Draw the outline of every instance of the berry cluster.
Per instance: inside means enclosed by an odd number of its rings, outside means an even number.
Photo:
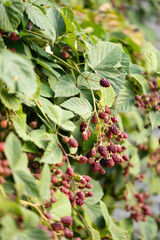
[[[128,137],[126,132],[120,132],[120,131],[116,124],[118,120],[115,116],[111,115],[111,113],[110,109],[106,106],[104,107],[106,108],[99,110],[98,115],[93,115],[92,120],[93,123],[96,124],[99,129],[98,141],[94,145],[83,159],[84,163],[87,162],[92,166],[92,170],[95,172],[100,172],[100,174],[105,174],[105,169],[104,171],[103,167],[106,168],[106,167],[111,168],[116,164],[126,161],[127,162],[129,161],[129,157],[125,154],[123,153],[126,149],[126,147],[119,144],[119,142],[121,142]],[[89,122],[81,122],[80,129],[82,136],[83,141],[87,141],[90,137],[91,134],[89,128]]]
[[[145,202],[149,195],[148,193],[142,192],[140,193],[138,193],[134,195],[136,202],[136,204],[134,206],[126,205],[126,209],[127,211],[131,211],[131,218],[137,222],[142,221],[140,220],[145,221],[146,221],[146,217],[152,214],[151,213],[151,212],[148,205]]]
[[[147,94],[141,95],[143,96],[137,95],[135,97],[135,101],[136,101],[135,105],[139,108],[144,108],[147,112],[151,110],[152,109],[156,110],[154,111],[159,111],[160,109],[160,101],[159,90],[158,86],[157,79],[153,79],[150,83],[149,81],[150,91],[148,95]]]

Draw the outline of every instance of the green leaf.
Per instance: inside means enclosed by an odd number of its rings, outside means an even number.
[[[6,47],[5,45],[2,37],[0,37],[0,51],[7,48]]]
[[[92,178],[91,182],[93,186],[92,191],[94,193],[93,197],[89,198],[87,198],[86,197],[85,202],[88,206],[88,204],[92,204],[91,205],[99,202],[103,196],[104,195],[103,190],[99,182],[100,181],[93,180]]]
[[[49,234],[43,230],[41,229],[36,228],[34,229],[30,228],[26,229],[18,229],[16,221],[10,216],[7,215],[3,217],[1,222],[2,226],[1,233],[0,232],[1,240],[9,240],[7,239],[14,240],[22,240],[20,239],[27,240],[37,240],[41,239],[45,240],[49,240]]]
[[[98,94],[100,95],[100,99],[99,103],[101,107],[104,107],[106,104],[109,108],[110,107],[112,106],[115,99],[115,93],[111,85],[109,88],[101,88]]]
[[[13,94],[9,94],[6,90],[2,89],[2,91],[0,93],[0,98],[1,102],[5,105],[5,107],[9,109],[9,110],[13,110],[14,111],[19,110],[21,105],[20,104],[20,100]]]
[[[15,169],[17,165],[21,156],[21,143],[20,141],[12,131],[7,137],[5,143],[5,154],[9,162],[11,168]]]
[[[92,239],[95,240],[100,240],[101,239],[100,236],[99,232],[93,228],[91,226],[90,230],[91,228]]]
[[[90,205],[85,204],[84,206],[83,204],[83,207],[85,211],[85,213],[89,216],[91,220],[98,229],[103,229],[105,226],[104,218],[103,218],[100,207],[98,204]]]
[[[140,170],[140,163],[139,154],[138,156],[137,152],[131,157],[130,162],[130,163],[134,165],[134,167],[131,167],[130,170],[130,174],[134,175],[135,176],[139,174]]]
[[[88,152],[93,146],[95,142],[96,144],[97,140],[97,135],[92,133],[90,137],[88,137],[90,138],[86,140],[88,141],[84,141],[83,144],[83,150]]]
[[[108,210],[105,204],[101,201],[100,202],[101,210],[104,218],[106,222],[106,227],[108,227],[108,229],[113,239],[114,240],[126,240],[127,238],[126,233],[127,235],[127,231],[121,228],[114,223],[111,217],[108,212]]]
[[[143,95],[144,94],[148,94],[150,90],[148,82],[142,75],[138,74],[133,74],[129,75],[133,78],[134,78],[134,83],[135,81],[141,86],[142,90]]]
[[[48,165],[49,164],[45,164],[42,171],[40,180],[39,185],[40,194],[42,201],[44,200],[48,200],[50,196],[50,192],[51,176],[50,169]]]
[[[81,92],[80,91],[78,88],[77,89],[75,82],[76,84],[76,79],[71,75],[65,75],[61,77],[60,77],[57,84],[55,88],[55,97],[68,97],[76,95]]]
[[[71,216],[71,205],[69,200],[64,193],[63,193],[58,190],[54,195],[54,196],[57,200],[58,201],[53,204],[52,205],[52,209],[51,207],[50,213],[52,214],[53,218],[60,219],[62,217],[67,216]]]
[[[153,129],[159,126],[160,124],[160,112],[158,111],[150,111],[149,114],[149,118],[152,126],[152,130]]]
[[[43,129],[39,129],[31,131],[29,135],[30,139],[30,141],[31,141],[37,146],[42,149],[45,149],[49,140],[47,132]]]
[[[0,79],[10,88],[14,91],[16,91],[24,93],[27,97],[31,97],[36,93],[38,86],[37,79],[35,74],[33,70],[33,65],[25,58],[16,54],[12,53],[12,52],[7,50],[3,50],[0,55]]]
[[[28,136],[26,129],[27,131],[26,118],[27,118],[26,114],[22,114],[18,116],[16,116],[16,117],[12,119],[13,125],[14,123],[14,127],[16,131],[16,132],[19,136],[21,138],[24,140],[29,141],[30,139],[29,134]]]
[[[92,112],[92,107],[88,100],[86,98],[80,97],[82,98],[73,97],[61,104],[61,106],[65,108],[70,110],[79,115],[83,118],[86,119],[90,117]]]
[[[63,155],[61,150],[59,146],[58,145],[58,141],[56,136],[54,135],[52,135],[52,138],[45,151],[42,158],[41,157],[41,162],[52,164],[54,164],[58,163],[62,161],[62,157]]]
[[[23,192],[26,196],[33,197],[39,197],[39,192],[38,187],[33,176],[29,171],[30,170],[25,169],[23,170],[14,170],[13,175],[14,178],[18,189],[23,190]]]
[[[100,78],[101,80],[100,76],[96,75],[98,74],[92,73],[91,74],[88,72],[83,72],[83,74],[86,78],[87,77],[89,76],[88,80],[91,86],[92,90],[99,90],[101,88],[100,83]],[[77,80],[77,84],[78,88],[82,89],[86,89],[86,88],[90,90],[90,87],[85,78],[81,75],[79,75]]]
[[[46,97],[49,98],[53,97],[54,95],[53,91],[45,84],[41,83],[40,92],[40,96]]]
[[[120,91],[115,103],[115,111],[118,112],[130,112],[136,109],[135,104],[134,106],[135,99],[135,95],[133,89],[132,91],[132,86],[130,82],[128,81],[126,81],[124,85],[122,90]]]
[[[49,38],[54,42],[56,38],[56,33],[54,27],[51,23],[47,16],[43,14],[43,12],[37,7],[28,3],[27,2],[26,8],[25,10],[28,16],[28,17],[31,21],[31,22],[42,30],[44,30]]]
[[[56,37],[63,35],[66,31],[66,28],[65,23],[63,18],[59,12],[56,8],[48,8],[46,15],[47,15],[51,23],[54,27],[56,32]]]
[[[3,29],[3,31],[12,32],[14,32],[16,28],[17,28],[21,21],[23,17],[23,5],[21,1],[16,0],[8,1],[0,0],[0,29]],[[8,3],[9,1],[9,5]]]
[[[99,41],[96,45],[92,45],[88,43],[86,43],[87,47],[86,56],[86,61],[89,66],[100,76],[109,79],[111,82],[111,84],[117,94],[120,90],[124,82],[126,73],[121,64],[122,50],[121,46],[118,44],[113,43],[109,42]]]
[[[20,207],[22,208],[21,209],[23,217],[23,227],[26,228],[30,228],[28,227],[34,228],[34,227],[36,228],[40,220],[39,216],[35,213],[32,211],[25,208]]]
[[[151,217],[147,217],[147,221],[145,222],[141,221],[140,224],[140,231],[142,235],[142,239],[145,240],[150,240],[154,239],[155,235],[156,236],[158,229],[158,227],[155,220]]]
[[[69,131],[73,131],[75,127],[74,123],[71,121],[68,120],[74,117],[74,114],[71,112],[63,109],[56,105],[54,105],[49,101],[48,100],[43,98],[39,98],[43,105],[42,106],[43,111],[47,114],[50,119],[63,129]]]

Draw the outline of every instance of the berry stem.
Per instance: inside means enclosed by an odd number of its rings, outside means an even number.
[[[73,207],[73,208],[80,218],[84,224],[89,234],[89,236],[90,234],[92,239],[92,235],[88,226],[84,219],[81,215],[76,208]]]
[[[25,206],[27,205],[30,206],[34,207],[43,219],[48,222],[49,221],[44,215],[38,207],[33,203],[27,201],[21,200],[20,199],[20,203]]]

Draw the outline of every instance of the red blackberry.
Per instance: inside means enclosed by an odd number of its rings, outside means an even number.
[[[97,171],[98,173],[100,169],[100,165],[99,162],[94,162],[92,165],[92,170],[97,173]]]
[[[84,176],[84,177],[87,182],[90,182],[91,181],[91,177],[87,175]]]
[[[110,87],[111,83],[110,85],[110,81],[104,78],[103,77],[100,81],[100,85],[103,87]]]
[[[88,158],[84,156],[81,156],[79,160],[80,160],[80,163],[86,163],[88,160]]]
[[[105,119],[106,118],[106,114],[104,112],[100,112],[99,115],[99,116],[101,119]]]
[[[70,138],[68,142],[69,146],[75,148],[79,147],[78,146],[78,141],[76,139],[72,138]]]
[[[0,123],[0,127],[4,129],[7,128],[8,123],[7,120],[2,120]]]
[[[87,183],[85,187],[91,189],[93,188],[93,185],[91,183]]]
[[[87,123],[83,122],[81,122],[80,129],[81,133],[85,131],[87,128]]]
[[[70,176],[74,176],[74,172],[73,168],[69,167],[67,169],[67,174]]]
[[[105,108],[105,113],[110,114],[110,110],[106,105]]]
[[[114,165],[115,164],[112,158],[109,158],[107,162],[107,167],[112,168]]]
[[[108,147],[108,150],[113,153],[116,153],[118,149],[116,145],[112,144],[111,143]]]
[[[95,125],[98,121],[98,119],[96,115],[94,115],[92,119],[92,121]]]
[[[18,41],[19,39],[19,35],[18,37],[17,33],[14,32],[10,34],[10,39],[13,41]]]
[[[64,58],[68,58],[69,56],[69,55],[66,51],[62,51],[61,54]]]
[[[135,96],[135,100],[140,101],[141,100],[141,96],[137,95]]]
[[[114,154],[111,155],[111,156],[115,164],[118,164],[120,161],[120,157],[118,155]]]
[[[82,135],[82,137],[83,141],[87,141],[88,140],[88,136],[87,132],[83,132]]]
[[[71,48],[67,45],[62,48],[66,51],[67,51]]]
[[[37,127],[37,122],[36,121],[32,121],[30,124],[30,126],[32,129],[36,129]]]
[[[123,154],[122,158],[126,161],[128,162],[129,161],[129,157],[125,154]]]
[[[105,174],[105,170],[102,168],[100,168],[99,172],[102,176],[103,175]]]
[[[57,183],[57,177],[53,175],[51,177],[51,182],[53,183]]]
[[[76,195],[79,197],[77,198],[80,198],[82,200],[86,199],[85,198],[85,193],[81,191],[79,191],[79,193],[78,191]]]
[[[65,228],[64,231],[64,236],[67,238],[72,238],[74,234],[74,233],[67,228]]]
[[[76,203],[78,206],[82,206],[84,204],[84,200],[83,200],[79,198],[76,199]]]
[[[66,217],[62,217],[61,220],[62,223],[69,226],[73,224],[73,218],[70,216],[64,216]]]
[[[112,122],[117,123],[118,121],[118,119],[114,116],[111,117]]]
[[[104,145],[100,145],[98,148],[98,151],[101,156],[106,157],[107,155],[107,150],[105,146]]]
[[[114,125],[111,125],[110,130],[114,135],[118,135],[120,133],[119,129],[116,125],[112,124]]]
[[[58,231],[61,230],[61,224],[57,223],[51,223],[51,226],[54,231]]]
[[[4,152],[5,146],[4,142],[0,142],[0,152]]]

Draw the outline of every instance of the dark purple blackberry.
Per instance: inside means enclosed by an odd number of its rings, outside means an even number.
[[[107,158],[101,158],[100,163],[101,166],[106,167],[107,167]]]
[[[114,135],[118,135],[120,132],[119,128],[115,125],[113,125],[115,124],[111,125],[110,130]]]
[[[110,87],[111,83],[110,85],[110,81],[104,78],[103,77],[100,81],[100,85],[103,87]]]
[[[101,156],[106,157],[107,155],[107,150],[105,146],[104,145],[100,145],[98,148],[98,151]]]
[[[92,170],[97,173],[97,171],[98,173],[100,169],[100,165],[99,162],[94,162],[92,165]]]

